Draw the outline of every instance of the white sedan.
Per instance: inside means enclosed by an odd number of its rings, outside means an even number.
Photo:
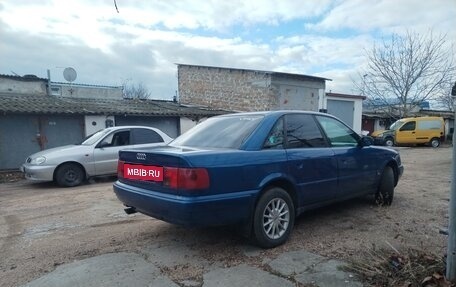
[[[25,163],[21,167],[21,171],[25,174],[25,178],[34,181],[54,181],[63,186],[76,186],[80,184],[89,177],[105,175],[115,175],[117,171],[118,152],[122,149],[131,148],[139,148],[163,145],[168,143],[173,139],[157,128],[141,126],[117,126],[98,131],[79,144],[63,146],[49,149],[33,154],[27,158]]]

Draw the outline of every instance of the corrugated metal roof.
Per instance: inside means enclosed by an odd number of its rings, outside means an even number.
[[[0,94],[0,113],[54,114],[108,115],[160,116],[197,116],[201,117],[218,115],[229,113],[229,111],[216,110],[212,110],[208,108],[184,106],[171,101],[130,99],[105,99],[77,98],[46,96],[33,96],[18,94]]]

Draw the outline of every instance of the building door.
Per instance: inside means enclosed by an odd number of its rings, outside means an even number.
[[[84,137],[84,121],[82,116],[62,116],[51,115],[47,116],[39,116],[40,126],[40,130],[44,137],[43,148],[46,149],[65,145],[74,144],[81,142]]]
[[[26,115],[4,115],[0,117],[0,170],[17,169],[23,164],[28,156],[33,153],[40,151],[40,147],[38,143],[39,136],[38,131],[38,122],[36,116]]]
[[[84,130],[82,117],[74,116],[52,116],[16,115],[9,115],[5,116],[0,116],[0,170],[17,169],[23,164],[28,156],[44,149],[80,142],[83,138]]]
[[[328,99],[327,102],[327,112],[337,117],[350,127],[353,128],[354,116],[354,102],[352,101],[347,101]]]
[[[370,135],[373,131],[374,133],[375,120],[373,119],[369,119],[366,118],[362,119],[362,130],[365,131],[369,131],[369,133]]]

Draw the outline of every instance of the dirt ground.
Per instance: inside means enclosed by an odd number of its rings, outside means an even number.
[[[0,184],[0,286],[19,286],[55,269],[57,265],[106,253],[125,251],[136,251],[153,246],[164,246],[190,249],[209,261],[231,266],[247,261],[261,261],[263,257],[273,258],[283,252],[302,249],[328,257],[349,260],[355,259],[372,246],[383,247],[393,246],[400,251],[410,247],[425,250],[440,256],[446,252],[446,236],[439,234],[438,229],[448,225],[448,211],[451,165],[451,147],[442,147],[435,149],[425,147],[421,148],[399,148],[406,171],[396,189],[393,205],[387,208],[374,206],[368,198],[361,198],[333,205],[303,214],[298,218],[290,240],[285,245],[269,250],[259,250],[255,257],[246,256],[244,251],[250,243],[231,228],[188,229],[162,222],[140,214],[126,215],[121,204],[112,192],[112,184],[116,178],[102,178],[85,185],[73,188],[60,188],[50,183],[35,184],[22,180]],[[197,267],[179,266],[172,268],[163,266],[162,272],[172,271],[177,276],[190,278],[202,273]]]

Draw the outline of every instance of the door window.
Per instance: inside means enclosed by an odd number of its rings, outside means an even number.
[[[304,148],[323,147],[327,146],[326,142],[321,133],[312,115],[296,114],[286,115],[286,127],[287,148]]]
[[[133,144],[138,144],[157,143],[164,142],[163,138],[156,132],[154,130],[146,129],[133,129],[132,134],[133,132],[133,137],[134,141]]]
[[[283,117],[276,122],[276,123],[269,134],[265,141],[264,146],[265,149],[281,149],[283,148],[284,140],[284,126]]]
[[[108,147],[112,147],[129,145],[130,143],[130,131],[128,130],[123,130],[125,131],[120,131],[114,132],[105,137],[100,143],[99,146]]]
[[[416,127],[416,122],[414,121],[410,121],[412,122],[408,122],[403,125],[400,129],[400,131],[414,131]]]
[[[326,134],[332,146],[354,146],[358,145],[359,136],[355,132],[339,121],[333,118],[324,116],[317,116],[318,121]]]

